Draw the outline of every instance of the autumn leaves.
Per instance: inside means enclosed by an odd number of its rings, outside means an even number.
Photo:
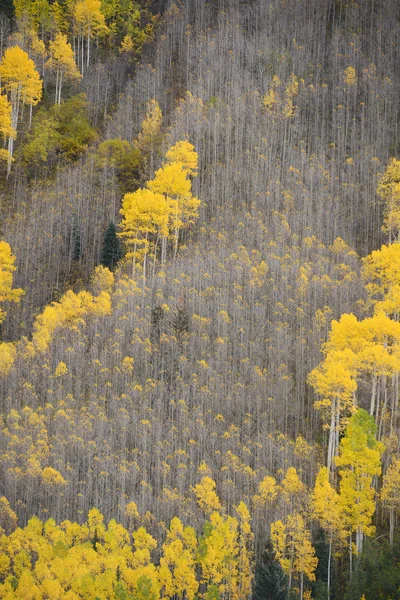
[[[242,501],[235,509],[235,516],[226,515],[220,510],[213,511],[204,526],[203,534],[197,535],[193,527],[185,526],[179,518],[173,518],[167,529],[163,523],[164,540],[159,549],[156,539],[142,526],[137,527],[140,517],[134,502],[128,504],[124,515],[128,528],[112,520],[106,525],[102,514],[95,507],[89,511],[86,522],[81,525],[67,520],[58,525],[51,518],[44,523],[34,516],[24,528],[16,528],[16,517],[4,497],[0,501],[0,520],[1,524],[0,597],[6,599],[49,598],[71,600],[95,598],[151,600],[177,598],[193,600],[198,596],[206,600],[228,597],[234,600],[248,598],[251,592],[252,571],[251,567],[252,555],[251,547],[253,538],[248,509]],[[53,469],[46,469],[46,485],[62,485]]]
[[[121,212],[123,219],[121,223],[122,231],[121,235],[126,241],[128,248],[127,258],[131,258],[133,274],[137,261],[142,262],[144,276],[146,272],[147,255],[152,255],[155,262],[160,248],[160,254],[161,266],[165,262],[168,238],[173,239],[174,257],[177,251],[180,231],[187,228],[194,223],[198,215],[200,200],[193,196],[191,178],[197,175],[198,158],[193,145],[186,141],[180,141],[171,147],[166,154],[164,164],[155,174],[154,179],[146,183],[146,187],[124,195]]]
[[[8,138],[8,152],[1,155],[0,158],[7,158],[7,173],[10,173],[12,160],[14,140],[16,135],[18,120],[23,105],[30,105],[31,108],[40,101],[42,94],[42,82],[33,62],[29,57],[27,53],[18,46],[14,46],[6,49],[0,65],[0,76],[3,88],[7,94],[0,96],[0,129],[4,138]]]
[[[329,430],[328,455],[327,462],[330,470],[339,447],[339,434],[344,421],[357,407],[357,396],[361,391],[365,394],[365,387],[369,387],[369,412],[375,419],[380,436],[384,420],[393,420],[394,413],[398,406],[399,391],[398,386],[398,377],[400,370],[400,327],[399,323],[400,301],[400,244],[394,243],[373,252],[363,259],[363,274],[368,297],[367,306],[373,309],[373,316],[359,321],[354,314],[343,314],[338,322],[333,320],[328,340],[324,347],[324,360],[310,373],[309,381],[319,396],[313,406],[323,414]],[[379,181],[377,192],[386,202],[384,227],[388,232],[391,239],[398,236],[397,214],[400,195],[398,182],[400,171],[400,162],[393,158]]]

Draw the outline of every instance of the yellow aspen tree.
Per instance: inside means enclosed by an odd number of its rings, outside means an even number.
[[[345,84],[350,87],[354,86],[357,82],[357,77],[355,68],[351,66],[348,66],[343,72]]]
[[[374,419],[363,409],[358,409],[349,420],[344,436],[340,443],[340,454],[335,460],[340,476],[340,498],[345,526],[349,537],[350,561],[350,571],[352,571],[353,533],[356,537],[356,549],[358,553],[362,551],[364,535],[370,536],[374,534],[375,529],[372,523],[372,518],[375,511],[375,491],[372,485],[374,477],[379,476],[381,472],[381,456],[384,450],[384,445],[376,440],[376,425]]]
[[[203,536],[199,539],[199,563],[202,571],[201,582],[208,588],[209,596],[204,595],[205,598],[214,596],[212,592],[216,589],[220,597],[236,598],[237,594],[238,584],[238,523],[236,519],[230,516],[224,517],[218,512],[213,512],[210,516],[210,520],[205,524]]]
[[[171,521],[168,533],[165,541],[162,547],[162,555],[160,559],[159,574],[160,583],[164,588],[164,598],[185,598],[192,600],[196,597],[199,585],[196,576],[196,563],[197,541],[195,532],[193,528],[189,527],[184,528],[182,523],[179,518],[174,517]]]
[[[328,352],[325,358],[308,376],[308,380],[318,395],[318,399],[314,404],[314,409],[322,411],[324,419],[328,421],[329,435],[327,459],[327,466],[330,471],[334,466],[333,458],[337,455],[342,415],[350,411],[353,404],[354,395],[357,389],[355,362],[355,356],[351,349],[342,350],[332,350]]]
[[[393,546],[394,538],[395,518],[400,512],[400,458],[396,457],[392,461],[388,468],[386,473],[383,478],[383,483],[380,496],[381,500],[389,510],[389,541],[391,546]]]
[[[115,280],[114,274],[111,270],[106,267],[102,265],[98,265],[94,270],[91,277],[90,282],[90,286],[93,292],[97,295],[100,295],[103,291],[109,294],[113,291]]]
[[[311,542],[311,533],[303,524],[302,517],[296,519],[292,525],[292,538],[296,549],[295,554],[295,560],[293,564],[293,571],[300,574],[300,600],[303,600],[304,592],[304,577],[305,575],[310,582],[315,581],[315,571],[318,564],[318,558],[316,558],[314,549]]]
[[[378,196],[384,201],[385,207],[385,212],[383,230],[387,232],[389,236],[389,243],[395,240],[399,241],[400,229],[400,159],[392,158],[387,166],[385,171],[380,177],[378,181],[377,192]]]
[[[400,329],[397,323],[388,318],[380,309],[373,317],[359,322],[353,314],[344,314],[339,321],[333,321],[328,341],[325,345],[324,350],[327,354],[331,353],[334,357],[335,352],[347,352],[347,368],[351,368],[357,384],[362,376],[371,377],[371,391],[370,414],[375,414],[378,419],[379,405],[376,401],[376,393],[380,378],[394,375],[400,366],[396,357],[392,351],[390,340],[395,339],[400,339]]]
[[[272,502],[276,499],[278,492],[278,487],[275,478],[270,476],[266,476],[260,482],[258,486],[258,494],[253,496],[253,503],[256,508],[263,508],[267,503]]]
[[[291,567],[291,563],[287,556],[286,547],[286,527],[280,519],[270,524],[270,534],[276,558],[279,562],[282,568],[286,575],[288,575]]]
[[[304,508],[308,495],[306,486],[299,478],[297,471],[294,467],[289,467],[286,472],[281,484],[281,492],[282,498],[291,512]]]
[[[170,212],[170,208],[164,196],[158,192],[154,192],[148,189],[139,189],[132,193],[129,193],[124,196],[120,212],[123,217],[120,226],[122,231],[119,235],[125,239],[129,250],[126,257],[132,259],[132,274],[134,274],[137,258],[143,261],[143,273],[145,276],[147,255],[152,245],[155,259],[157,253],[157,249],[159,242],[167,238],[169,230],[168,225]]]
[[[17,516],[11,508],[9,502],[4,496],[0,498],[0,534],[10,535],[17,527]]]
[[[234,508],[237,515],[239,533],[238,538],[239,549],[238,554],[238,592],[237,597],[241,600],[247,600],[251,595],[252,590],[253,572],[252,566],[253,562],[253,550],[254,536],[251,527],[251,518],[248,508],[244,502],[240,502],[240,504]]]
[[[386,316],[383,312],[379,311],[371,318],[364,319],[362,323],[364,331],[365,342],[359,353],[359,370],[368,374],[371,376],[371,388],[370,415],[376,415],[376,422],[378,419],[380,410],[379,401],[379,397],[377,393],[379,382],[384,379],[398,375],[400,368],[400,358],[397,351],[398,345],[400,341],[400,324]]]
[[[219,498],[216,492],[216,482],[211,478],[205,475],[201,480],[193,489],[196,496],[197,502],[199,506],[205,513],[207,515],[221,510],[221,503]]]
[[[156,171],[154,179],[146,183],[147,187],[153,192],[163,194],[170,207],[170,228],[174,233],[174,238],[175,246],[174,257],[176,257],[180,230],[188,227],[195,222],[198,217],[198,209],[200,205],[200,200],[192,195],[192,185],[188,176],[188,172],[183,163],[179,162],[173,162],[168,164]]]
[[[14,4],[16,11],[16,15],[18,19],[20,27],[27,23],[36,30],[40,28],[42,36],[43,37],[48,29],[51,27],[51,20],[52,8],[49,0],[14,0]]]
[[[40,352],[46,351],[52,339],[55,332],[63,327],[69,326],[70,327],[84,322],[83,317],[87,315],[100,316],[111,314],[112,309],[111,302],[111,297],[109,293],[105,291],[100,292],[99,296],[93,296],[85,290],[76,294],[70,290],[62,296],[59,302],[54,302],[46,307],[43,311],[36,319],[34,323],[32,340],[34,349]]]
[[[161,109],[158,103],[155,99],[150,99],[147,104],[145,116],[142,121],[141,128],[137,141],[138,147],[143,154],[152,156],[156,148],[160,146],[162,138],[162,131],[163,117]],[[152,161],[149,168],[152,169]]]
[[[21,289],[17,288],[13,288],[13,275],[16,270],[15,262],[16,258],[12,253],[10,245],[4,241],[0,241],[0,303],[7,302],[11,302],[18,303],[25,292]],[[7,313],[0,305],[0,324],[5,318]]]
[[[37,33],[36,26],[28,21],[22,21],[20,25],[19,31],[13,34],[10,39],[10,46],[19,46],[28,53],[29,57],[33,60],[42,77],[44,76],[45,61],[47,54],[46,46],[42,39],[39,38]]]
[[[62,86],[66,82],[71,82],[79,80],[82,76],[79,71],[75,62],[74,53],[71,46],[67,40],[67,36],[59,32],[58,32],[54,40],[50,41],[49,47],[50,53],[50,57],[46,64],[47,69],[55,75],[55,103],[60,105],[61,101]]]
[[[3,87],[6,92],[11,105],[11,134],[8,139],[8,151],[9,153],[7,174],[10,174],[14,140],[17,129],[18,120],[22,106],[26,104],[30,105],[31,110],[30,115],[32,114],[32,106],[35,106],[41,100],[42,94],[42,82],[33,62],[29,57],[27,53],[18,46],[14,46],[6,49],[0,64],[0,76]]]
[[[298,579],[300,586],[300,599],[302,600],[304,595],[304,575],[310,581],[315,581],[315,570],[318,564],[318,560],[315,556],[315,551],[311,543],[311,536],[310,532],[306,527],[303,517],[299,513],[295,512],[288,516],[285,524],[279,520],[271,524],[271,539],[273,543],[276,557],[289,579],[289,590],[292,586],[293,579]]]
[[[329,479],[329,469],[326,467],[321,467],[317,475],[312,498],[312,509],[313,515],[318,521],[323,530],[325,531],[329,540],[329,547],[327,577],[327,588],[329,597],[331,585],[331,573],[332,547],[334,542],[341,543],[345,536],[344,525],[342,515],[342,508],[339,495],[331,485]]]
[[[84,72],[85,62],[88,69],[90,62],[90,46],[91,40],[94,35],[105,34],[107,31],[107,27],[105,23],[105,18],[102,12],[100,0],[78,0],[73,9],[73,15],[78,34],[78,48],[80,43],[80,59],[82,73]],[[84,55],[84,38],[86,38],[86,62]]]
[[[295,113],[295,108],[293,102],[293,98],[298,95],[299,85],[297,77],[292,73],[290,77],[287,85],[285,91],[285,101],[284,105],[282,109],[282,114],[284,118],[288,119],[293,117]]]
[[[160,589],[157,569],[151,561],[151,553],[157,546],[156,540],[148,533],[144,527],[140,527],[133,535],[134,545],[135,549],[129,562],[132,568],[123,569],[122,578],[125,583],[129,591],[135,594],[135,597],[139,597],[144,585],[147,589],[151,597],[158,598]]]
[[[382,311],[388,316],[392,317],[395,321],[399,321],[400,309],[400,243],[394,243],[390,245],[384,245],[378,250],[374,251],[363,259],[363,275],[366,281],[365,287],[376,312]]]
[[[198,166],[198,155],[191,143],[185,140],[176,142],[173,146],[170,147],[165,156],[167,164],[177,163],[181,163],[188,175],[193,177],[197,176]]]
[[[274,75],[272,79],[271,85],[265,95],[263,99],[263,104],[264,108],[269,112],[267,113],[272,113],[280,103],[279,89],[281,82],[278,76]]]
[[[8,100],[6,95],[0,93],[0,134],[3,136],[4,142],[11,137],[16,137],[16,133],[12,126],[12,108],[10,103]],[[4,149],[0,149],[0,160],[9,160],[9,154],[8,150]]]

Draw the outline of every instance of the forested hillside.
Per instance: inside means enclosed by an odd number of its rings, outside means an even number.
[[[395,0],[252,0],[4,0],[0,4],[0,132],[4,141],[0,154],[0,599],[168,600],[400,600],[400,322],[400,4]]]

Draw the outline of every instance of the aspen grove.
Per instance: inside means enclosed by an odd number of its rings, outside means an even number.
[[[400,600],[400,70],[400,3],[396,0],[6,0],[0,4],[0,332],[0,600]]]

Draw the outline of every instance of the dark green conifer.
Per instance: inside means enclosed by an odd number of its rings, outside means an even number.
[[[119,239],[117,235],[115,224],[112,222],[110,222],[107,229],[105,233],[101,257],[101,264],[111,270],[114,270],[117,264],[122,258],[122,253],[121,244]]]
[[[15,9],[14,5],[13,0],[0,0],[0,16],[3,15],[9,19],[12,22],[15,18]]]
[[[71,235],[71,239],[72,259],[74,261],[79,261],[81,257],[82,253],[82,247],[81,242],[80,229],[76,219],[75,219]]]
[[[172,318],[172,327],[174,331],[176,336],[180,339],[184,336],[183,335],[189,332],[190,321],[188,313],[184,306],[177,307],[177,309]]]
[[[288,588],[287,579],[279,563],[275,558],[272,543],[269,539],[260,561],[256,564],[252,600],[287,600],[288,596]]]

